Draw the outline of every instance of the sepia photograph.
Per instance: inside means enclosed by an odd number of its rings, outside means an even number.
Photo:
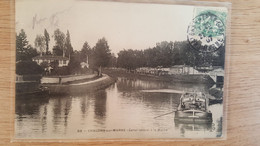
[[[224,112],[225,99],[224,92],[225,59],[227,31],[228,8],[219,6],[191,5],[128,2],[73,0],[16,0],[15,6],[16,56],[15,110],[14,129],[15,139],[110,139],[182,139],[223,138],[225,132],[223,122],[225,121]]]

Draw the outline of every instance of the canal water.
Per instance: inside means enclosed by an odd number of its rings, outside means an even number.
[[[43,139],[47,138],[54,139],[79,139],[102,138],[209,138],[220,137],[222,134],[222,122],[223,108],[222,104],[216,104],[208,107],[213,114],[213,122],[209,124],[186,124],[174,122],[174,113],[169,113],[177,109],[179,103],[180,93],[184,91],[199,91],[207,93],[209,88],[205,85],[194,84],[168,83],[157,81],[147,81],[136,79],[119,78],[118,81],[106,89],[91,93],[74,96],[26,97],[21,97],[16,99],[15,110],[15,138]],[[159,116],[165,114],[167,115],[161,116]]]

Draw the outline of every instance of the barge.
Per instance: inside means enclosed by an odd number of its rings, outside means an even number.
[[[182,123],[211,123],[212,121],[212,113],[208,110],[209,100],[207,99],[205,94],[201,92],[195,92],[191,93],[183,93],[180,99],[180,103],[176,112],[175,113],[175,119],[174,117],[175,122]]]

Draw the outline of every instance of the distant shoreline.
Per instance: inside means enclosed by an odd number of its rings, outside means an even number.
[[[141,79],[145,80],[162,81],[168,82],[189,83],[195,83],[213,85],[215,82],[207,75],[184,75],[180,74],[172,75],[165,75],[159,76],[148,74],[143,74],[128,72],[125,71],[120,69],[104,69],[103,72],[108,75],[116,79],[118,77],[126,77],[132,79]]]

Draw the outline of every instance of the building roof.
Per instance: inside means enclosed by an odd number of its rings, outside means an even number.
[[[43,59],[48,60],[69,60],[69,58],[61,56],[46,55],[40,56],[39,54],[38,56],[31,58],[34,59],[40,59],[45,60]]]

